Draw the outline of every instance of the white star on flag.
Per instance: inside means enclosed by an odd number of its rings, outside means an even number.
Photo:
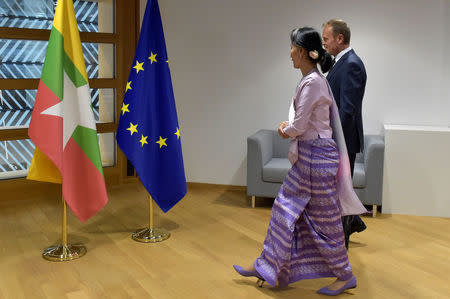
[[[81,126],[95,130],[96,130],[96,125],[91,106],[89,90],[89,86],[87,84],[80,87],[81,88],[76,88],[72,81],[67,76],[64,71],[64,90],[63,101],[43,111],[41,114],[51,115],[63,118],[63,150],[75,130],[77,126]],[[80,111],[77,113],[71,113],[74,111]],[[63,114],[65,110],[67,113]]]

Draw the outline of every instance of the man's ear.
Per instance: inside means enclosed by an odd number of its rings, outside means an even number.
[[[343,34],[338,34],[337,39],[338,44],[344,44],[344,38]]]

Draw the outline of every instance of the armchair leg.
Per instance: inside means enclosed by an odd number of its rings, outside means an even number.
[[[373,205],[372,217],[375,218],[377,214],[377,205]]]
[[[251,201],[252,201],[251,204],[252,208],[255,208],[255,196],[252,196]]]

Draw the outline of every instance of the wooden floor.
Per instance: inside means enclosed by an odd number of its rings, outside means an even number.
[[[147,224],[148,218],[148,203],[144,189],[139,185],[126,185],[109,190],[109,203],[101,212],[83,224],[70,214],[69,221],[69,241],[73,243],[82,242],[88,247],[88,253],[79,260],[63,263],[47,262],[41,256],[42,250],[58,241],[60,237],[60,216],[61,208],[58,198],[38,197],[23,201],[0,200],[0,298],[197,298],[324,298],[315,291],[334,279],[305,280],[295,283],[284,289],[278,289],[267,287],[257,288],[255,279],[240,278],[231,267],[234,263],[247,264],[259,255],[270,217],[270,200],[259,200],[257,209],[252,209],[242,190],[229,190],[216,186],[190,186],[188,196],[166,215],[158,211],[154,223],[171,231],[171,238],[161,243],[153,244],[137,243],[130,238],[131,232]],[[349,256],[355,274],[358,280],[358,287],[340,296],[351,298],[450,298],[450,219],[410,216],[380,215],[376,218],[364,217],[368,229],[364,232],[353,236]]]

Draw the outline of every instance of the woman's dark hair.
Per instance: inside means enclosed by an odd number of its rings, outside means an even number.
[[[308,52],[316,50],[318,53],[318,57],[315,59],[309,56],[307,57],[313,62],[319,64],[323,73],[325,73],[331,68],[332,64],[332,60],[331,55],[326,52],[322,45],[322,40],[319,33],[314,29],[310,27],[304,27],[292,30],[290,37],[292,45],[306,49]]]

